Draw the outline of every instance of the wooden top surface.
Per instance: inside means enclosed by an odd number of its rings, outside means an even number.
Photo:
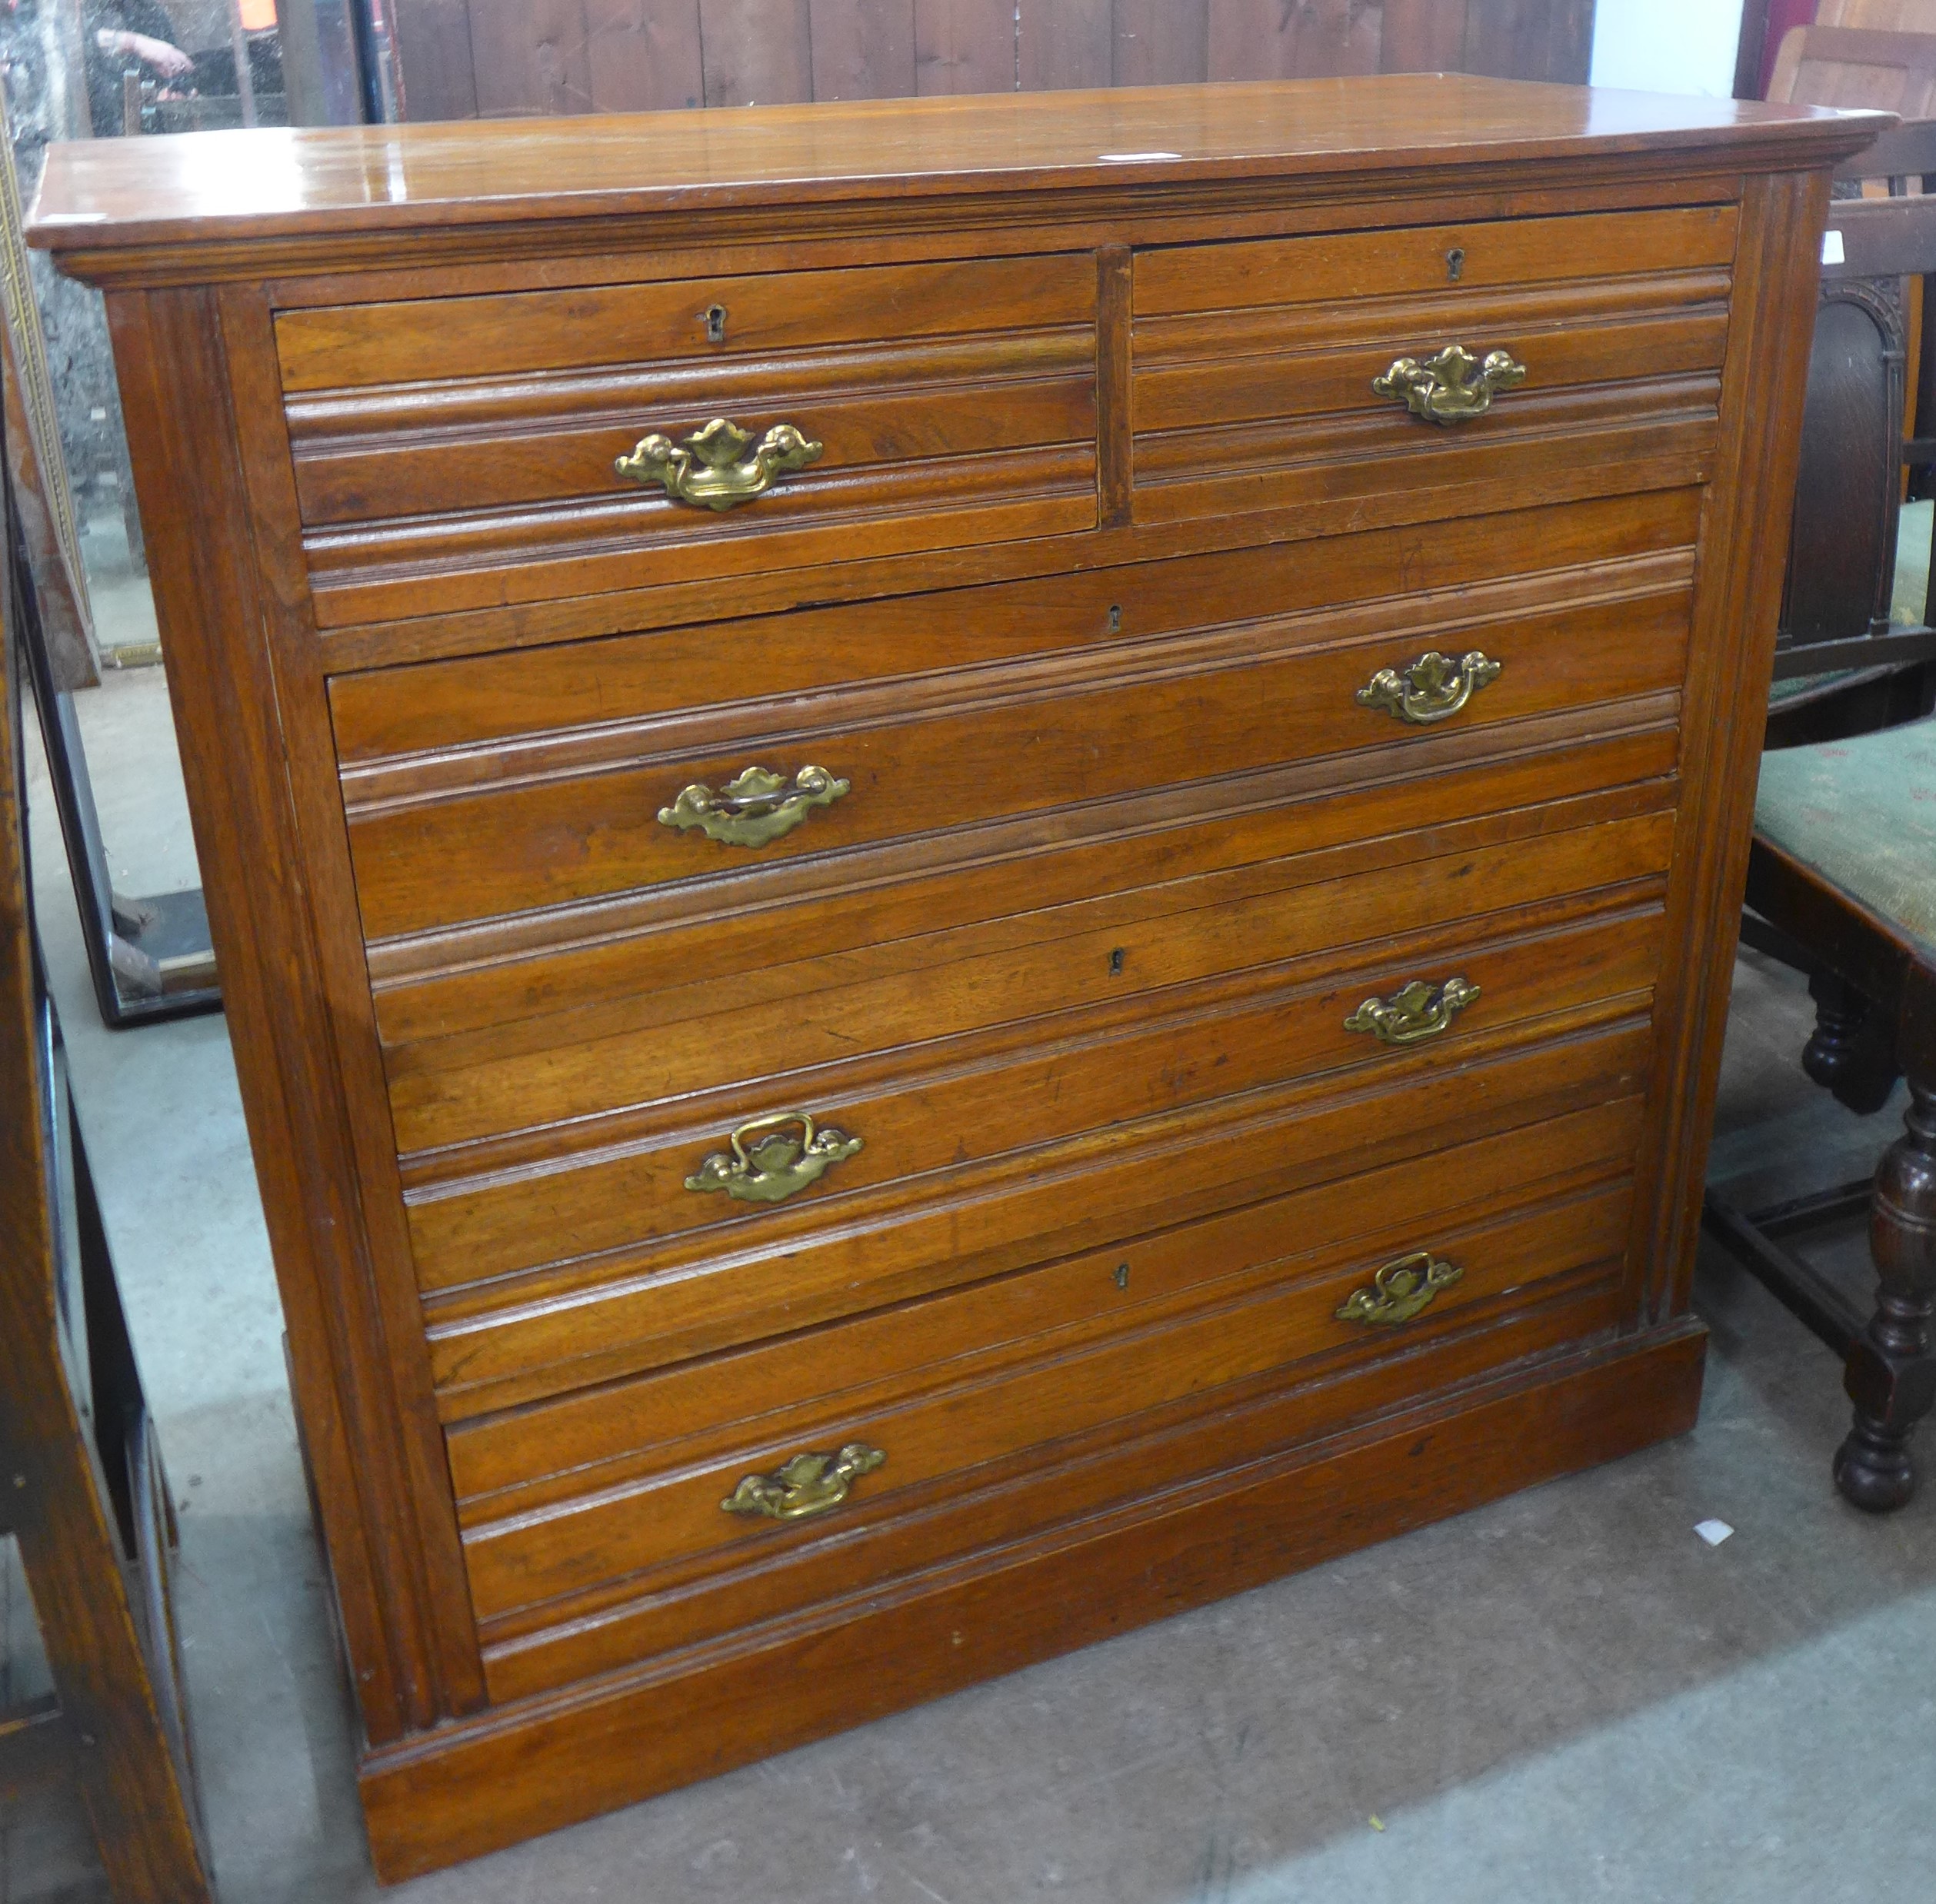
[[[1738,142],[1793,165],[1823,163],[1873,138],[1888,117],[1448,75],[1428,75],[798,105],[528,121],[199,133],[55,145],[28,232],[31,242],[57,251],[138,250],[275,236],[310,238],[516,221],[672,212],[715,207],[1271,176],[1348,174],[1463,162],[1564,158],[1571,154],[1694,151]]]

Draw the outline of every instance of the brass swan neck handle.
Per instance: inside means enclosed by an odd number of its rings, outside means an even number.
[[[809,1113],[787,1111],[750,1120],[730,1132],[728,1150],[710,1153],[684,1182],[687,1190],[701,1193],[723,1191],[734,1200],[761,1203],[779,1203],[818,1180],[829,1168],[861,1151],[865,1141],[831,1127],[820,1127]]]
[[[1435,987],[1425,980],[1412,980],[1387,1000],[1374,997],[1366,1000],[1344,1021],[1347,1030],[1371,1034],[1383,1043],[1401,1046],[1418,1044],[1440,1035],[1449,1029],[1458,1014],[1480,996],[1480,988],[1454,975]]]
[[[1337,1320],[1373,1326],[1394,1326],[1414,1318],[1432,1302],[1437,1293],[1462,1279],[1464,1270],[1450,1260],[1435,1258],[1429,1250],[1420,1250],[1388,1263],[1376,1272],[1371,1287],[1355,1290],[1335,1312]]]
[[[715,842],[755,848],[779,840],[802,823],[815,807],[830,807],[849,793],[851,783],[816,765],[803,765],[789,780],[761,766],[748,767],[718,791],[701,782],[682,788],[672,804],[658,810],[658,822],[676,831],[699,830]]]
[[[1378,671],[1355,697],[1361,706],[1385,712],[1408,724],[1427,725],[1447,720],[1463,710],[1474,694],[1489,685],[1501,674],[1503,664],[1475,649],[1464,654],[1456,663],[1435,650],[1426,653],[1402,671],[1387,667]]]
[[[774,424],[756,441],[751,433],[726,419],[716,418],[678,442],[660,433],[649,434],[614,464],[617,474],[646,485],[658,483],[674,501],[723,512],[751,501],[773,487],[782,475],[803,468],[818,459],[825,448],[789,422]]]
[[[1445,426],[1458,424],[1486,413],[1497,394],[1524,383],[1528,368],[1504,350],[1491,351],[1481,360],[1454,343],[1422,361],[1410,357],[1401,358],[1371,384],[1375,393],[1403,403],[1411,414]]]
[[[853,1442],[831,1453],[809,1452],[795,1455],[772,1473],[747,1475],[720,1504],[724,1512],[749,1517],[762,1516],[781,1520],[797,1520],[827,1512],[846,1501],[855,1480],[880,1468],[887,1459],[883,1450]]]

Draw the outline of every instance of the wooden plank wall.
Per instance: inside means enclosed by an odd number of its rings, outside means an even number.
[[[392,0],[405,114],[411,119],[503,116],[1179,82],[1211,78],[1322,76],[1371,72],[1459,70],[1509,77],[1584,82],[1590,55],[1594,0]]]

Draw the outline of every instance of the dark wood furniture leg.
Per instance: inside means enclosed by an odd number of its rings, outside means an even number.
[[[1855,1409],[1854,1425],[1835,1457],[1833,1472],[1841,1492],[1855,1505],[1872,1511],[1892,1510],[1909,1500],[1915,1485],[1908,1444],[1917,1424],[1936,1403],[1936,1355],[1931,1353],[1931,1316],[1936,1310],[1936,1077],[1912,1077],[1905,1133],[1887,1151],[1877,1176],[1870,1238],[1881,1284],[1876,1313],[1849,1356],[1844,1384]]]

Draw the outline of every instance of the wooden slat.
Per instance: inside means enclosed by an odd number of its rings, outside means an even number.
[[[1584,84],[1588,81],[1591,65],[1596,0],[1553,0],[1545,77],[1556,83]]]
[[[1885,132],[1870,146],[1836,167],[1837,178],[1865,180],[1921,175],[1936,172],[1936,120],[1908,120]]]
[[[1022,0],[1018,11],[1018,81],[1024,90],[1060,90],[1106,87],[1112,82],[1114,21],[1111,0]]]
[[[1828,227],[1841,235],[1843,255],[1840,261],[1823,265],[1824,278],[1841,279],[1917,275],[1936,271],[1936,196],[1907,199],[1837,201],[1831,205]]]
[[[1382,28],[1382,0],[1300,0],[1295,15],[1297,28],[1294,71],[1296,77],[1325,77],[1378,71]]]
[[[1114,15],[1113,80],[1119,86],[1200,82],[1208,78],[1208,32],[1209,0],[1115,0]]]
[[[586,15],[583,0],[470,0],[470,33],[478,115],[485,117],[571,113],[587,112],[592,104],[587,44]]]
[[[1467,0],[1384,0],[1380,67],[1385,72],[1433,72],[1458,70],[1463,58],[1466,28]]]
[[[1381,35],[1382,0],[1208,0],[1208,64],[1211,79],[1318,77],[1378,70]]]
[[[917,0],[915,34],[917,90],[921,95],[968,94],[1014,90],[1015,85],[1017,48],[1014,0]]]
[[[808,101],[814,95],[808,0],[699,0],[705,105],[710,106],[767,105]]]
[[[812,95],[816,101],[909,97],[916,92],[915,22],[916,0],[810,0]]]
[[[591,94],[595,111],[635,112],[698,107],[703,98],[698,0],[583,0],[587,27]]]
[[[412,120],[949,94],[1184,83],[1211,78],[1314,77],[1367,72],[1470,71],[1506,77],[1584,82],[1589,59],[1595,0],[395,0],[406,116]]]
[[[472,57],[468,0],[404,0],[395,8],[395,30],[405,118],[413,121],[435,121],[477,117],[478,103]]]
[[[1207,62],[1210,80],[1291,77],[1294,72],[1298,17],[1302,8],[1288,0],[1208,0]]]

